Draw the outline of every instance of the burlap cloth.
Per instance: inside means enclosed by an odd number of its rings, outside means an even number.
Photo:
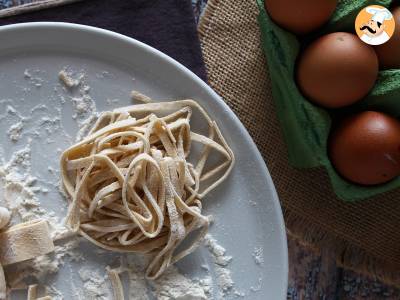
[[[210,84],[223,98],[239,117],[254,139],[265,159],[273,179],[283,207],[288,233],[315,249],[328,248],[334,251],[339,265],[364,273],[376,276],[384,281],[400,285],[400,190],[354,204],[345,203],[335,197],[325,171],[320,169],[308,170],[295,170],[288,165],[286,148],[282,138],[272,99],[271,86],[266,64],[260,45],[260,34],[257,22],[258,11],[254,0],[210,0],[199,26],[199,31]]]

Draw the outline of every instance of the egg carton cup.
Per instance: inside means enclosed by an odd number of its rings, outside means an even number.
[[[380,71],[374,87],[366,97],[355,104],[342,110],[330,110],[319,107],[307,100],[301,93],[296,84],[295,75],[296,61],[303,47],[319,36],[333,32],[343,31],[355,33],[354,20],[361,9],[369,5],[381,5],[389,8],[392,1],[386,0],[375,1],[359,0],[339,0],[338,5],[332,17],[326,25],[310,35],[300,38],[276,25],[270,18],[264,7],[264,0],[256,0],[260,11],[258,20],[260,27],[263,50],[266,56],[272,85],[272,91],[276,110],[283,136],[287,146],[289,162],[293,167],[304,169],[320,167],[324,167],[328,174],[334,191],[338,197],[345,201],[352,202],[368,198],[391,190],[400,187],[400,176],[387,183],[374,186],[362,186],[346,180],[337,173],[330,161],[327,148],[329,136],[333,118],[341,113],[358,112],[369,110],[381,111],[400,118],[400,70],[388,70]]]

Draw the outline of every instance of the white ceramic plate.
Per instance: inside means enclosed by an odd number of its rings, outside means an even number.
[[[179,99],[190,98],[198,100],[219,124],[222,131],[236,156],[237,163],[229,179],[205,200],[205,211],[214,215],[216,221],[210,232],[234,259],[229,266],[236,290],[244,294],[244,299],[286,299],[288,269],[286,235],[281,210],[271,177],[259,152],[243,125],[218,95],[193,73],[166,55],[138,41],[112,32],[90,27],[64,23],[28,23],[1,27],[0,35],[0,153],[7,162],[14,151],[24,148],[31,138],[31,175],[38,178],[36,185],[49,189],[48,193],[37,193],[42,206],[62,217],[66,212],[67,203],[61,196],[54,184],[59,179],[50,172],[52,167],[57,172],[60,151],[72,143],[70,136],[75,136],[78,128],[76,120],[72,119],[73,108],[67,91],[63,90],[57,78],[58,72],[65,67],[75,71],[84,70],[91,96],[95,100],[98,112],[130,104],[129,94],[132,89],[137,90],[155,99]],[[82,264],[67,261],[56,275],[50,276],[47,280],[61,291],[66,299],[74,299],[71,283],[75,279],[68,274]],[[211,261],[206,249],[200,249],[177,265],[186,276],[202,276],[200,265]],[[82,250],[94,267],[103,272],[105,266],[115,258],[116,254],[99,255],[92,245],[83,243]],[[56,117],[59,113],[61,121],[54,128],[37,133],[29,131],[47,115]],[[19,121],[21,116],[25,118],[21,135],[14,143],[7,132],[13,124]],[[255,249],[263,249],[263,264],[257,264],[253,256]],[[20,115],[19,117],[6,107],[12,106]],[[237,298],[232,291],[225,299]],[[31,76],[23,76],[26,69]],[[67,102],[62,105],[62,96]]]

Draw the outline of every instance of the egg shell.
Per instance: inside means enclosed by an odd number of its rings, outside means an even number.
[[[362,185],[374,185],[384,183],[389,181],[400,174],[400,122],[396,119],[388,115],[379,112],[369,111],[365,111],[352,116],[342,121],[336,130],[331,134],[329,146],[331,161],[338,172],[346,179]]]
[[[276,23],[283,28],[297,34],[306,34],[320,27],[329,20],[335,9],[337,4],[337,0],[265,0],[265,7],[270,16],[274,21]]]
[[[331,108],[337,108],[353,104],[367,95],[374,85],[378,75],[378,60],[374,49],[370,46],[362,42],[356,35],[344,32],[337,32],[322,36],[306,48],[299,60],[297,68],[297,81],[300,88],[304,95],[310,100],[324,107]]]
[[[378,57],[379,63],[381,69],[400,69],[400,7],[396,7],[392,12],[395,23],[395,30],[390,40],[383,44],[375,47],[376,52]]]

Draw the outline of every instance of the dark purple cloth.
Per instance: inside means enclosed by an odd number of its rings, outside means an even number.
[[[0,19],[0,25],[25,22],[44,21],[55,21],[76,23],[99,27],[117,32],[134,38],[156,48],[172,57],[187,67],[204,80],[206,80],[206,73],[197,32],[194,16],[190,0],[87,0],[80,2],[6,18]]]

